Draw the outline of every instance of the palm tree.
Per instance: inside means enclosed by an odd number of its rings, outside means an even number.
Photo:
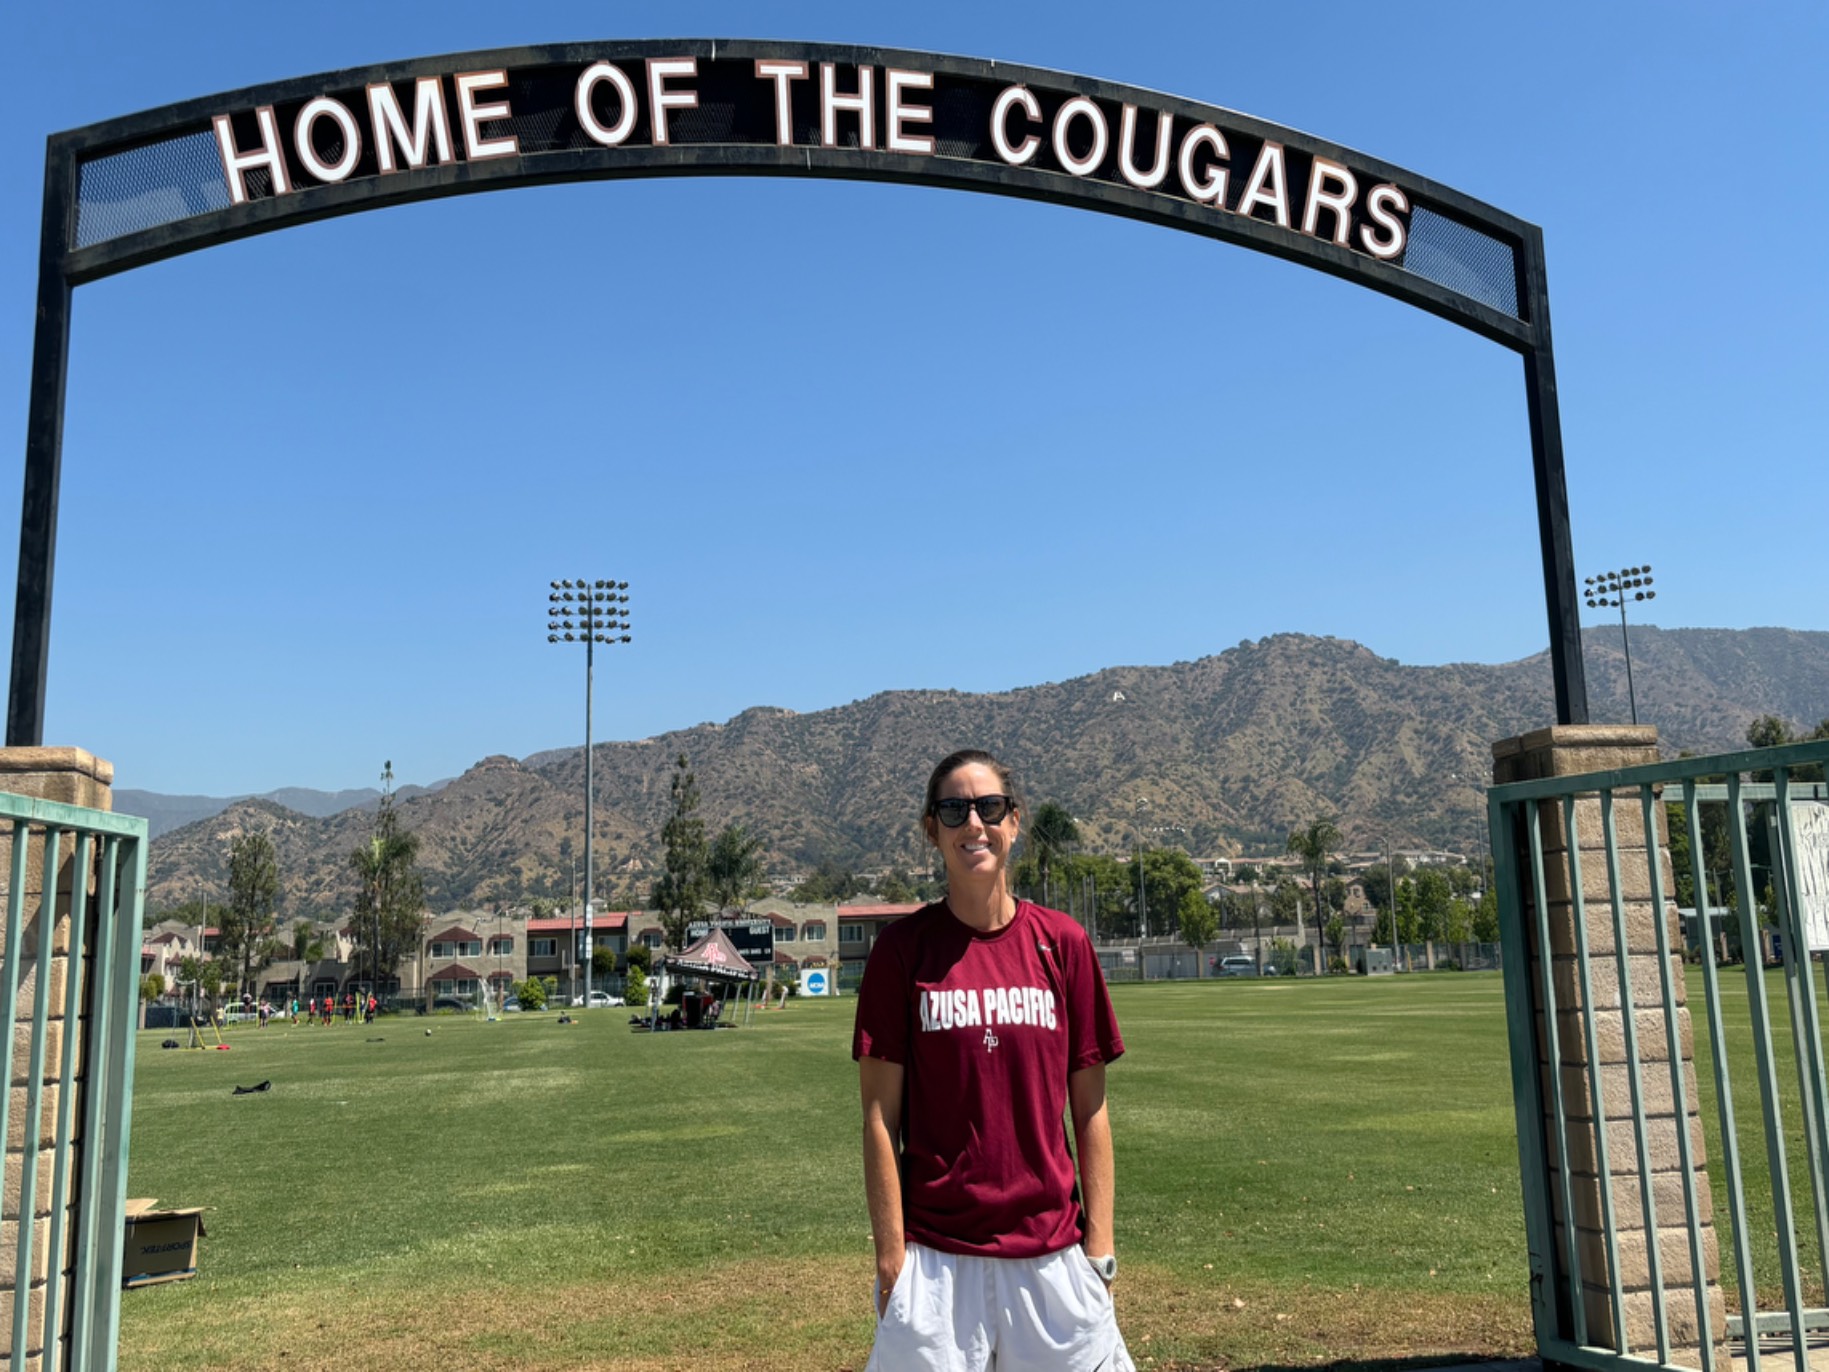
[[[1324,816],[1311,821],[1306,828],[1291,832],[1285,851],[1299,857],[1309,877],[1313,901],[1312,910],[1318,940],[1324,927],[1321,880],[1326,873],[1330,856],[1340,845],[1343,836],[1331,817]]]
[[[763,872],[761,853],[763,841],[739,823],[731,823],[718,833],[711,844],[706,865],[706,874],[711,895],[720,911],[744,909]]]
[[[1054,802],[1044,802],[1036,810],[1033,822],[1028,829],[1028,836],[1042,884],[1044,904],[1051,904],[1050,887],[1051,872],[1056,861],[1066,857],[1079,840],[1078,824],[1067,810]]]
[[[298,919],[294,925],[292,941],[294,958],[299,962],[297,999],[303,1001],[307,994],[305,982],[307,968],[325,955],[325,944],[318,929],[309,919]]]

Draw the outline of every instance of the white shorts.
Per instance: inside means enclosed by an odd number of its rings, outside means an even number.
[[[1079,1245],[1034,1259],[1002,1259],[951,1254],[912,1242],[877,1327],[866,1372],[1096,1372],[1136,1372],[1117,1328],[1111,1294]]]

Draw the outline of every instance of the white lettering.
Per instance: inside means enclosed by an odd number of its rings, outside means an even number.
[[[790,82],[807,78],[810,73],[809,64],[803,61],[756,59],[755,72],[758,79],[772,79],[775,84],[775,98],[777,145],[782,147],[791,146],[793,142]]]
[[[212,120],[232,204],[244,204],[248,199],[243,173],[263,167],[269,171],[275,196],[290,193],[291,187],[280,144],[276,117],[272,106],[261,106],[254,112],[261,139],[259,151],[241,153],[236,146],[229,115],[216,115]]]
[[[839,94],[836,88],[837,64],[821,62],[821,125],[822,145],[828,148],[839,146],[837,136],[837,116],[841,111],[857,113],[859,120],[859,148],[866,150],[875,150],[874,99],[874,67],[862,64],[857,68],[858,90],[853,94]]]
[[[963,1026],[967,1023],[967,1005],[970,992],[964,989],[955,989],[952,994],[952,1012],[950,1016],[943,1016],[947,1027],[951,1029],[955,1024]]]
[[[984,1022],[984,1017],[979,995],[976,989],[968,989],[965,993],[965,1001],[966,1023],[968,1027],[974,1027],[981,1026]]]
[[[1135,165],[1135,141],[1138,109],[1127,102],[1122,109],[1119,144],[1120,173],[1129,184],[1140,189],[1153,190],[1165,180],[1169,167],[1172,116],[1166,111],[1158,112],[1153,165],[1148,173],[1141,173]]]
[[[606,61],[599,61],[586,68],[581,74],[576,85],[574,102],[577,116],[587,136],[600,145],[614,147],[624,142],[633,129],[638,110],[636,93],[632,81],[620,68]],[[593,99],[596,86],[606,81],[615,88],[619,109],[616,122],[606,128],[597,117]]]
[[[1052,990],[1043,989],[1044,1003],[1044,1016],[1046,1027],[1050,1030],[1057,1028],[1055,995]]]
[[[1261,149],[1236,210],[1239,215],[1250,217],[1256,208],[1265,207],[1272,209],[1275,223],[1286,229],[1292,226],[1288,199],[1284,149],[1281,144],[1266,139]]]
[[[1229,174],[1227,168],[1229,149],[1223,134],[1211,124],[1200,124],[1189,130],[1182,140],[1178,157],[1179,180],[1184,192],[1196,202],[1215,204],[1224,209]],[[1204,180],[1196,178],[1195,156],[1204,149],[1212,156],[1211,171]]]
[[[434,146],[440,163],[452,161],[452,143],[442,84],[437,77],[426,77],[415,80],[413,125],[409,133],[399,100],[391,85],[378,82],[367,87],[370,118],[379,170],[386,175],[400,169],[395,160],[396,145],[405,155],[405,166],[410,169],[424,167]]]
[[[1077,96],[1064,103],[1054,120],[1052,145],[1056,158],[1068,173],[1077,177],[1085,176],[1097,168],[1103,160],[1109,144],[1109,130],[1104,114],[1092,100],[1083,96]],[[1092,143],[1088,154],[1082,158],[1073,157],[1070,150],[1069,133],[1073,120],[1085,118],[1093,128]]]
[[[514,135],[489,139],[483,138],[482,123],[511,118],[510,106],[506,100],[482,104],[477,101],[479,93],[508,85],[507,72],[499,69],[491,71],[462,73],[454,78],[458,98],[459,116],[464,138],[466,159],[476,161],[518,155],[518,138]]]
[[[1357,179],[1346,166],[1317,155],[1313,160],[1302,223],[1302,233],[1316,235],[1320,211],[1324,208],[1332,211],[1334,216],[1333,242],[1346,247],[1349,239],[1353,203],[1357,195]],[[1335,189],[1330,192],[1327,187],[1331,184]]]
[[[933,73],[887,68],[886,73],[886,127],[888,151],[932,156],[937,148],[932,134],[918,135],[905,132],[903,125],[908,122],[931,124],[933,120],[932,107],[905,103],[904,92],[908,90],[933,91],[935,81]]]
[[[1405,223],[1396,216],[1408,212],[1410,207],[1407,197],[1397,186],[1386,183],[1374,187],[1368,194],[1366,205],[1368,217],[1387,232],[1383,237],[1373,234],[1369,226],[1360,226],[1360,241],[1371,255],[1384,261],[1400,257],[1405,249],[1407,236]]]
[[[697,61],[695,57],[677,58],[647,59],[646,68],[651,118],[653,127],[652,141],[655,146],[669,146],[668,111],[672,109],[690,109],[699,107],[697,91],[668,91],[665,84],[671,77],[697,77]]]
[[[1010,995],[1006,988],[999,987],[987,995],[987,1022],[1007,1024],[1012,1023]]]
[[[1040,138],[1030,133],[1018,144],[1009,143],[1007,120],[1012,106],[1020,104],[1031,122],[1039,122],[1041,117],[1039,101],[1025,86],[1010,86],[999,94],[993,108],[990,124],[990,131],[994,147],[1000,157],[1009,165],[1024,165],[1033,158],[1040,144]]]
[[[354,169],[360,156],[361,136],[355,116],[341,102],[326,96],[319,96],[304,104],[295,120],[294,145],[299,159],[310,173],[321,182],[336,183],[345,180]],[[320,118],[328,118],[337,126],[343,137],[343,152],[335,163],[327,163],[319,156],[313,141],[314,126]]]

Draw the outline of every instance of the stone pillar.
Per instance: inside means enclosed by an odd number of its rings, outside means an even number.
[[[0,1366],[36,1372],[43,1366],[62,1366],[62,1356],[44,1357],[45,1289],[50,1269],[49,1245],[58,1081],[66,1032],[78,1032],[88,1013],[85,996],[68,965],[71,899],[76,874],[73,851],[65,847],[50,885],[55,894],[48,928],[41,894],[47,889],[41,851],[34,837],[27,872],[19,967],[0,969],[18,988],[10,1082],[11,1099],[0,1201]],[[0,749],[0,791],[100,810],[111,810],[112,765],[79,748],[34,747]],[[48,998],[41,1121],[38,1137],[29,1144],[39,1152],[30,1221],[35,1225],[32,1268],[22,1281],[17,1262],[27,1118],[39,941],[48,935],[54,940]],[[27,1346],[20,1357],[11,1347],[13,1310],[23,1290],[31,1304]],[[0,833],[0,900],[11,880],[12,836],[9,828]],[[64,1272],[62,1332],[68,1338],[70,1254],[55,1255]],[[82,1199],[69,1188],[66,1236],[73,1239]],[[74,1119],[79,1131],[84,1104],[79,1083]],[[81,875],[94,895],[93,872]]]
[[[1615,932],[1600,799],[1591,795],[1576,801],[1574,840],[1579,854],[1591,985],[1582,997],[1569,866],[1569,840],[1560,801],[1542,802],[1540,816],[1560,1062],[1548,1063],[1535,906],[1528,847],[1520,848],[1520,867],[1540,1078],[1544,1084],[1547,1176],[1558,1270],[1567,1262],[1560,1169],[1567,1158],[1589,1344],[1615,1346],[1590,1073],[1600,1074],[1627,1340],[1633,1355],[1656,1358],[1656,1342],[1639,1158],[1632,1123],[1632,1085],[1626,1058]],[[1667,1033],[1658,969],[1657,918],[1664,921],[1678,1021],[1678,1040],[1701,1230],[1709,1324],[1720,1366],[1726,1366],[1726,1319],[1695,1072],[1692,1028],[1685,990],[1682,937],[1663,805],[1654,806],[1666,909],[1654,909],[1640,798],[1637,788],[1616,793],[1613,812],[1643,1101],[1672,1360],[1699,1367],[1700,1346]],[[1546,728],[1493,745],[1495,784],[1576,775],[1660,761],[1654,726],[1568,725]],[[1547,1080],[1552,1069],[1561,1075],[1568,1138],[1557,1139]],[[1588,1061],[1587,1017],[1592,1014],[1600,1062]],[[1552,1293],[1561,1309],[1564,1291]]]

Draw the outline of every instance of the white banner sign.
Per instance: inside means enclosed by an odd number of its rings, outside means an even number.
[[[1807,946],[1811,951],[1829,951],[1829,803],[1793,801],[1791,807],[1793,823],[1793,854],[1797,869],[1797,885],[1800,893],[1802,922]]]

